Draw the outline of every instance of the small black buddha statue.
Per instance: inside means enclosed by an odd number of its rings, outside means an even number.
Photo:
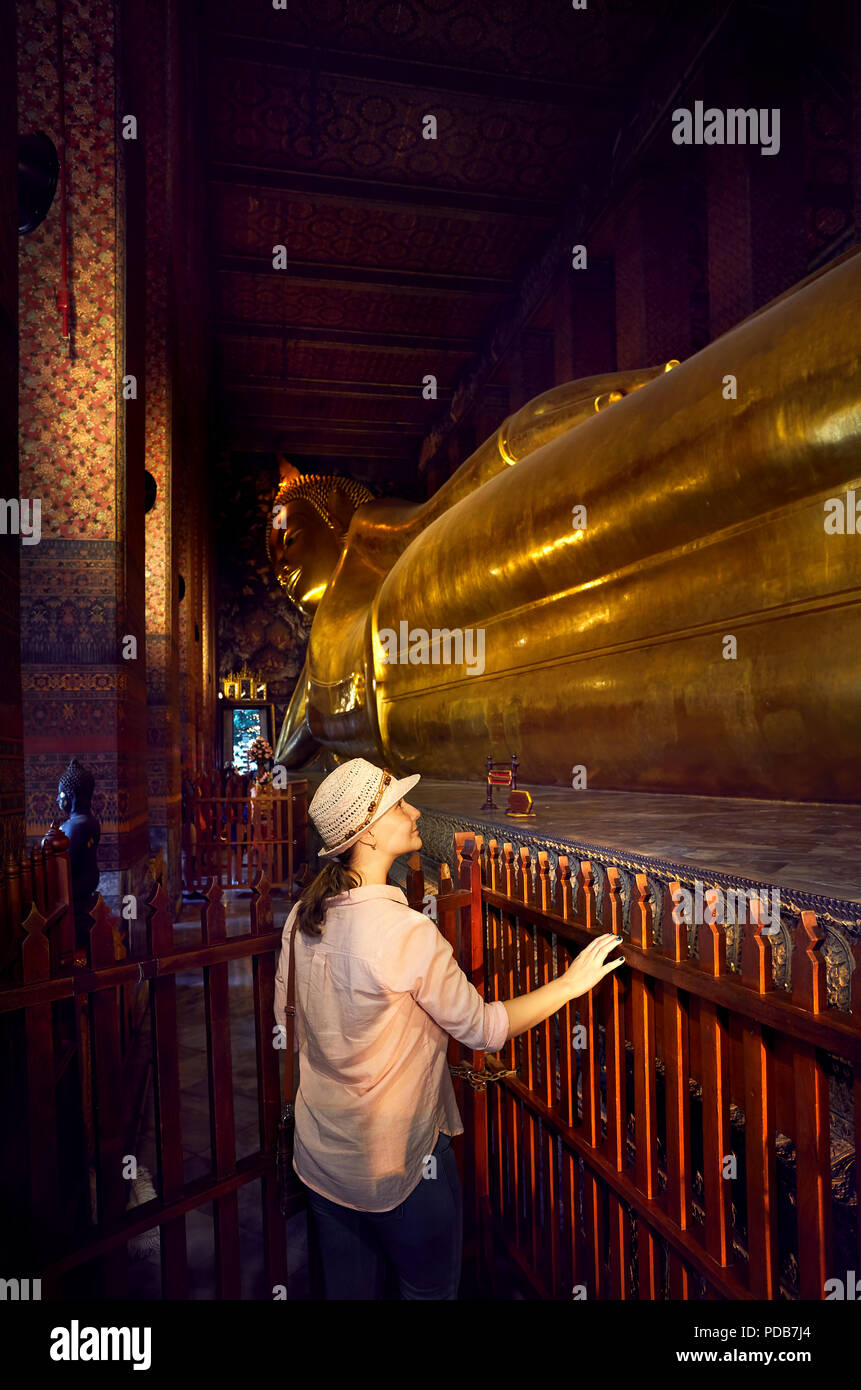
[[[100,837],[100,823],[90,811],[95,782],[92,772],[73,758],[59,781],[58,800],[60,811],[68,817],[60,826],[70,843],[70,859],[76,942],[79,947],[88,947],[90,930],[93,924],[90,912],[95,905],[100,877],[96,852]]]

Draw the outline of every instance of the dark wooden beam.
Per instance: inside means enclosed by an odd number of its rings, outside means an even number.
[[[324,437],[304,434],[300,431],[262,425],[252,426],[227,422],[219,436],[225,448],[244,451],[284,452],[300,456],[306,455],[337,458],[342,457],[372,460],[387,460],[397,465],[408,464],[417,471],[418,449],[415,439],[406,440],[400,433],[397,438],[384,439],[369,437],[354,439],[344,435]]]
[[[390,414],[386,418],[355,421],[347,419],[330,419],[326,417],[282,415],[272,412],[230,411],[224,410],[224,419],[232,425],[241,424],[258,425],[308,433],[319,431],[328,435],[342,433],[380,437],[388,434],[395,438],[411,437],[417,440],[424,439],[428,427],[415,419],[393,419]]]
[[[469,97],[489,97],[505,104],[519,102],[570,109],[587,108],[589,112],[616,112],[624,105],[626,89],[580,80],[569,83],[516,75],[368,54],[314,49],[304,45],[278,42],[220,30],[205,38],[206,54],[239,62],[343,76],[365,81],[425,90],[444,91]]]
[[[234,374],[223,371],[220,375],[223,394],[227,396],[240,392],[245,395],[255,391],[282,392],[286,395],[296,395],[323,394],[338,397],[361,399],[414,400],[421,399],[421,380],[412,385],[397,383],[388,383],[300,378],[291,377],[285,382],[279,378]],[[437,396],[439,400],[450,398],[453,393],[451,389],[438,388]]]
[[[262,188],[313,195],[317,199],[327,197],[340,203],[349,202],[368,207],[401,211],[405,207],[456,216],[471,213],[481,215],[483,221],[488,213],[498,219],[527,220],[536,227],[557,225],[561,211],[562,199],[539,199],[508,194],[485,193],[417,184],[407,184],[264,167],[249,164],[212,161],[207,170],[208,177],[215,182],[255,189]]]
[[[404,204],[387,205],[377,200],[367,204],[357,197],[342,197],[329,191],[306,195],[301,190],[284,187],[266,189],[267,198],[275,210],[274,216],[289,224],[292,206],[297,205],[304,209],[311,205],[341,209],[345,205],[367,210],[373,214],[395,212],[402,217],[404,213]],[[462,222],[471,225],[486,226],[487,216],[486,211],[463,208],[440,207],[420,201],[408,206],[409,215],[419,223],[423,218],[437,224],[442,220]],[[257,196],[250,177],[244,184],[231,181],[212,181],[213,205],[218,210],[223,209],[229,192],[233,190],[244,191]],[[522,227],[528,220],[519,215],[515,220]],[[539,232],[545,224],[546,219],[539,219],[536,224]],[[558,216],[552,219],[554,227],[558,222]],[[380,186],[384,189],[389,186],[383,182]]]
[[[497,277],[437,274],[416,270],[381,269],[366,267],[304,262],[289,259],[289,245],[287,267],[282,271],[274,271],[270,260],[259,257],[234,255],[223,253],[218,256],[217,267],[219,271],[266,276],[279,275],[319,286],[336,287],[351,285],[386,291],[395,289],[419,293],[504,296],[514,291],[512,280]]]
[[[402,354],[426,354],[430,351],[468,357],[475,354],[475,343],[473,338],[442,337],[438,335],[419,337],[415,335],[327,327],[323,328],[295,325],[224,320],[214,324],[217,336],[273,339],[279,342],[286,341],[287,347],[308,344],[336,349],[348,346],[382,349]]]

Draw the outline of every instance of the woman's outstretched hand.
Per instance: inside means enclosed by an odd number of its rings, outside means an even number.
[[[562,977],[570,988],[572,999],[587,993],[591,990],[607,975],[624,962],[624,957],[620,957],[605,964],[605,960],[611,951],[621,944],[621,939],[611,934],[605,934],[590,942],[580,953],[564,973]]]

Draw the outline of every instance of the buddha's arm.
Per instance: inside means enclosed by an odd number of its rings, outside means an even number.
[[[478,447],[410,520],[410,539],[427,525],[487,482],[539,448],[679,364],[674,360],[648,368],[601,374],[564,383],[530,400],[519,410],[506,418],[495,433]]]
[[[307,672],[307,660],[298,677],[294,691],[284,719],[275,750],[275,762],[286,767],[299,767],[309,760],[317,750],[318,744],[307,724],[306,712]]]

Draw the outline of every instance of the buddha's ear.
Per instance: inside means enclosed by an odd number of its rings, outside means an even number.
[[[346,495],[338,486],[334,485],[330,490],[327,500],[328,511],[337,531],[341,534],[345,534],[349,528],[355,509],[354,505]]]
[[[279,473],[281,484],[290,483],[300,480],[303,475],[294,467],[286,457],[278,454]]]

